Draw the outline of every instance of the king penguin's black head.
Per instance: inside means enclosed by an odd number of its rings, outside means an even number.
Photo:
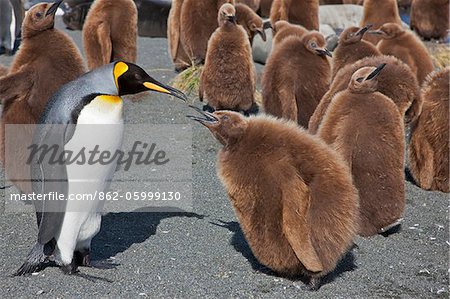
[[[182,92],[176,89],[169,86],[163,84],[157,81],[147,74],[143,69],[136,65],[132,63],[124,62],[120,61],[115,63],[114,68],[114,77],[115,81],[118,91],[119,96],[134,94],[150,90],[168,94],[176,97],[186,101],[187,99],[186,95]]]

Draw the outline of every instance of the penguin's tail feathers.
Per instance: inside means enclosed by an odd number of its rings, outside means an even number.
[[[44,245],[37,242],[34,246],[30,253],[28,255],[25,262],[23,264],[13,275],[16,276],[21,276],[29,274],[40,271],[43,263],[47,261],[48,259],[44,252]]]

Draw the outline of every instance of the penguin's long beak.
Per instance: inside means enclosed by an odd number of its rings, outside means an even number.
[[[316,49],[316,52],[319,54],[317,55],[326,56],[332,57],[332,53],[326,48],[322,48],[324,49]]]
[[[148,89],[154,91],[171,95],[180,99],[186,102],[188,99],[186,95],[182,92],[181,91],[169,86],[163,84],[155,80],[154,82],[144,82],[143,85]]]
[[[380,30],[370,30],[372,31],[368,31],[367,33],[373,35],[385,35],[385,32],[384,32]]]
[[[261,37],[264,42],[268,39],[267,38],[264,28],[260,29],[257,29],[256,31]]]
[[[384,63],[380,65],[370,74],[369,75],[366,79],[367,80],[365,81],[370,80],[378,76],[381,71],[386,65],[386,63]]]
[[[370,24],[367,24],[367,25],[361,28],[356,34],[356,35],[361,36],[362,36],[374,25]]]
[[[194,116],[190,115],[187,115],[187,117],[193,120],[198,122],[207,127],[210,125],[213,125],[218,123],[219,121],[220,120],[211,113],[202,111],[202,110],[194,106],[190,105],[188,106],[193,109],[202,115],[203,117]]]
[[[50,7],[47,11],[45,15],[45,16],[54,15],[56,12],[58,8],[63,1],[58,1],[56,2],[51,6]]]
[[[237,23],[237,17],[234,15],[227,15],[227,20],[232,23],[235,24]]]

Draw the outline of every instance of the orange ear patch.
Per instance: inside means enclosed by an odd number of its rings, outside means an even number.
[[[128,70],[128,66],[126,63],[122,62],[119,62],[115,64],[113,73],[117,89],[119,90],[118,79],[121,75],[122,75]]]

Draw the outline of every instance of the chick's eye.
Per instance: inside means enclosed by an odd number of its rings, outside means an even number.
[[[229,118],[227,115],[225,115],[221,117],[221,119],[226,121],[230,119]]]
[[[38,12],[34,15],[38,18],[41,18],[42,17],[42,13]]]
[[[360,77],[355,80],[360,83],[363,82],[364,78],[365,77]]]
[[[314,42],[312,42],[311,45],[312,48],[316,48],[317,46],[318,45]]]

